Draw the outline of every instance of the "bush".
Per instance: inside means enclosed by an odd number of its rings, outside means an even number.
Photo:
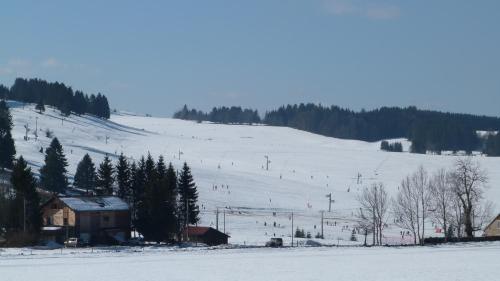
[[[45,133],[46,137],[51,139],[54,136],[53,131],[49,130],[51,129],[46,129]]]

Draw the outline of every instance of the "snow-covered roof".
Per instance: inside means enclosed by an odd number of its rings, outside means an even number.
[[[129,209],[128,205],[124,201],[117,197],[111,196],[105,196],[101,197],[60,197],[59,199],[63,202],[70,208],[76,211],[124,211]]]

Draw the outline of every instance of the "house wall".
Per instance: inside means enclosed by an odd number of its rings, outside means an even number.
[[[189,240],[190,242],[201,243],[208,244],[206,245],[212,246],[224,244],[228,244],[228,237],[222,234],[216,232],[212,230],[209,230],[208,232],[202,235],[191,235],[189,236]]]
[[[123,233],[126,239],[130,239],[130,211],[75,211],[71,209],[58,198],[54,198],[42,207],[43,226],[69,226],[64,234],[65,238],[75,236],[92,242],[101,243],[106,243],[106,235],[112,236],[118,233]]]
[[[485,236],[500,236],[500,217],[497,217],[493,223],[492,223],[486,228],[484,232]]]
[[[89,239],[99,239],[95,237],[103,236],[103,230],[113,230],[113,232],[124,232],[127,239],[130,237],[130,216],[128,211],[100,211],[98,212],[77,212],[77,224],[76,229],[79,236],[84,236]]]
[[[43,207],[42,211],[43,225],[46,226],[75,226],[76,220],[75,212],[69,208],[58,199],[54,199],[48,204]],[[65,217],[67,220],[67,224],[65,224]]]

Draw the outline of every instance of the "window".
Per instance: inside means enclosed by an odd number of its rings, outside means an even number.
[[[63,223],[65,226],[68,225],[68,218],[63,218]]]
[[[497,223],[497,228],[500,229],[500,220],[498,220]]]

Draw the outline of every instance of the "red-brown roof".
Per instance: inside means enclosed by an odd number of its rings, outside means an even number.
[[[191,235],[202,235],[209,231],[210,227],[194,226],[189,226],[188,225],[187,230],[190,236]]]
[[[188,226],[187,229],[189,236],[201,236],[205,234],[210,230],[216,231],[229,237],[229,235],[228,235],[210,227],[198,226]],[[183,230],[184,234],[186,233],[186,229]]]

